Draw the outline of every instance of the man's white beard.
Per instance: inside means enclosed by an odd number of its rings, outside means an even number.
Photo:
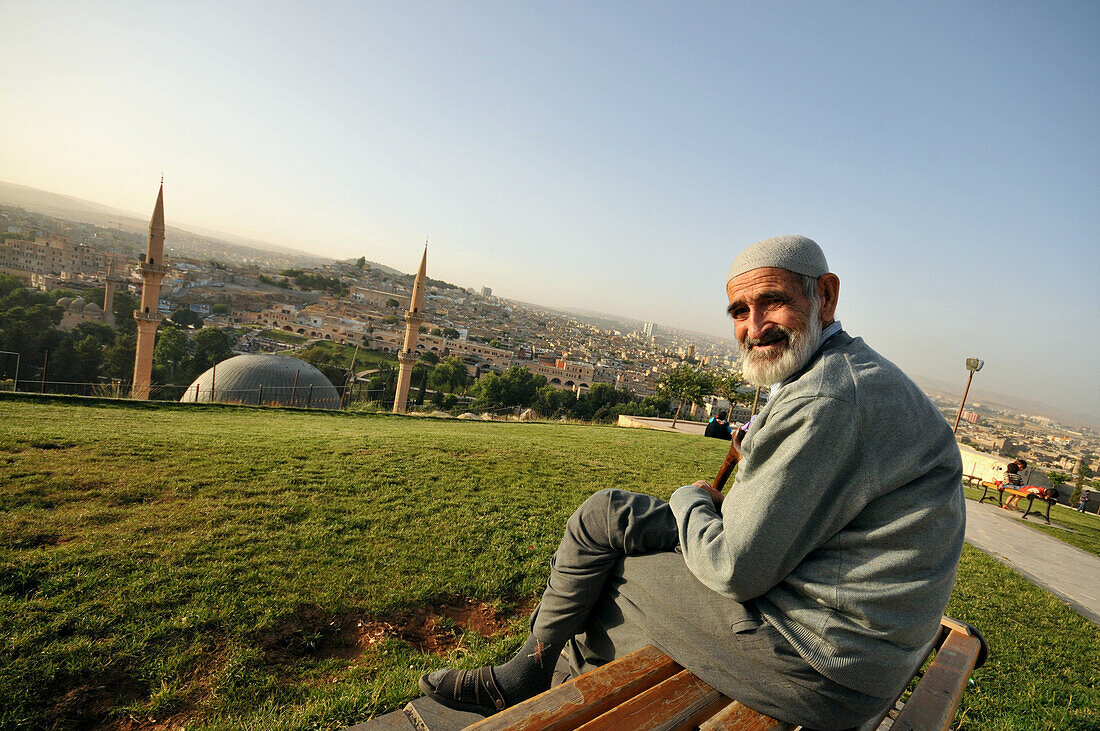
[[[755,348],[748,348],[742,343],[742,374],[746,382],[756,386],[768,386],[783,381],[804,367],[816,350],[820,340],[822,329],[819,317],[820,302],[814,297],[807,323],[802,329],[798,330],[782,327],[778,329],[787,336],[787,345],[778,357],[771,357]]]

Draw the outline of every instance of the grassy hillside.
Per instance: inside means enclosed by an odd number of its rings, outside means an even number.
[[[470,666],[503,658],[522,641],[526,613],[544,581],[546,566],[570,511],[595,489],[617,486],[666,496],[678,485],[712,475],[725,453],[724,442],[610,427],[470,422],[273,409],[0,399],[0,728],[26,728],[335,728],[399,706],[416,693],[415,679],[426,669],[457,661]],[[1100,655],[1100,630],[998,564],[968,548],[950,613],[982,628],[994,648],[990,663],[976,675],[958,722],[967,729],[1088,728],[1100,715],[1092,658]]]

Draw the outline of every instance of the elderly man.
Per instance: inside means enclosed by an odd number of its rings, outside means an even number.
[[[703,480],[677,490],[668,502],[620,490],[604,490],[589,498],[569,519],[526,643],[510,662],[490,668],[434,671],[420,679],[426,694],[451,707],[488,714],[548,689],[556,658],[564,648],[574,674],[652,643],[726,695],[780,720],[824,730],[855,726],[890,704],[914,670],[922,649],[933,636],[952,589],[963,538],[964,514],[960,454],[943,416],[898,368],[843,330],[834,317],[840,286],[817,243],[797,235],[757,242],[736,257],[727,279],[728,308],[743,355],[743,374],[749,382],[770,387],[770,399],[744,437],[738,473],[726,499]]]

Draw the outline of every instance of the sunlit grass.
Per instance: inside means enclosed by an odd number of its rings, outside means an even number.
[[[713,475],[728,446],[716,440],[610,427],[472,422],[292,410],[20,398],[0,400],[0,725],[6,728],[78,727],[112,718],[152,719],[199,729],[337,728],[398,707],[416,694],[416,676],[444,660],[391,632],[358,648],[343,641],[357,622],[384,624],[417,609],[467,597],[499,609],[511,630],[480,635],[441,619],[442,632],[452,632],[445,659],[470,666],[503,659],[523,640],[524,606],[537,596],[565,520],[587,494],[604,487],[623,487],[666,497],[677,485]],[[964,701],[963,728],[1084,728],[1098,716],[1093,657],[1100,656],[1100,631],[995,561],[967,549],[950,613],[983,629],[994,650]]]

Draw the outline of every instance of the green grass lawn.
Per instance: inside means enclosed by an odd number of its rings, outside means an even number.
[[[523,641],[526,612],[545,580],[547,563],[570,511],[595,489],[620,486],[665,497],[678,485],[714,474],[728,447],[720,441],[615,427],[446,421],[418,418],[216,406],[166,405],[0,397],[0,728],[78,728],[108,725],[233,729],[337,728],[398,707],[417,694],[416,679],[424,670],[455,662],[468,666],[504,659]],[[993,647],[988,665],[976,672],[956,724],[973,729],[1094,728],[1100,713],[1095,667],[1100,651],[1100,630],[1006,568],[967,547],[949,613],[981,628]]]
[[[308,337],[295,333],[278,329],[268,329],[260,332],[261,336],[271,339],[292,344],[299,344],[305,342]]]
[[[360,348],[356,356],[356,350],[354,345],[342,345],[326,341],[318,341],[309,347],[316,347],[335,354],[335,364],[345,368],[350,367],[352,356],[356,357],[356,370],[375,368],[381,363],[397,366],[397,359],[396,354]]]
[[[1061,506],[1051,506],[1051,525],[1047,526],[1041,517],[1037,519],[1031,516],[1019,522],[1096,555],[1100,555],[1100,517],[1093,514],[1083,514]],[[982,490],[966,487],[965,494],[969,499],[978,500],[982,494]],[[1027,506],[1027,499],[1021,499],[1018,514],[1022,515]],[[1045,503],[1042,508],[1045,514]]]

